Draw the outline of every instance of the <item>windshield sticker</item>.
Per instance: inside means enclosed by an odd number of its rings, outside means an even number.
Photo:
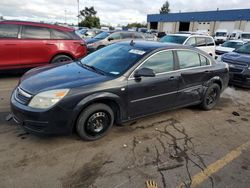
[[[146,53],[147,52],[139,50],[133,49],[132,49],[128,52],[131,53],[139,55],[142,55]]]
[[[118,75],[120,73],[118,72],[110,72],[111,74]]]

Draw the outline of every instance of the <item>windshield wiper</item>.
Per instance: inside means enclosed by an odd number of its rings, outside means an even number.
[[[94,70],[93,71],[98,73],[102,75],[106,75],[107,74],[103,71],[93,66],[85,64],[81,64],[88,69]]]

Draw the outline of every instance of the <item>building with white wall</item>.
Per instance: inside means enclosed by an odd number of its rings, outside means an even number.
[[[151,14],[147,16],[148,28],[151,29],[158,29],[158,31],[163,31],[167,33],[175,33],[181,31],[187,31],[208,30],[212,35],[218,29],[227,29],[230,33],[234,30],[239,30],[247,32],[250,32],[250,9],[236,9],[234,10],[219,10],[215,11],[195,12],[176,13],[160,14]]]

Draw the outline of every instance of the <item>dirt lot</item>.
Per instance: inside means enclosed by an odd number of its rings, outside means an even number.
[[[142,119],[123,127],[114,127],[108,136],[98,141],[92,142],[83,142],[75,135],[59,137],[41,138],[26,133],[12,122],[6,122],[5,118],[9,111],[9,100],[10,94],[18,81],[18,76],[4,76],[0,80],[0,187],[34,188],[39,187],[80,187],[103,188],[145,188],[145,180],[155,180],[160,188],[185,187],[244,187],[249,187],[250,181],[250,91],[237,88],[228,88],[224,93],[218,106],[211,112],[202,111],[197,108],[186,108],[160,114]]]

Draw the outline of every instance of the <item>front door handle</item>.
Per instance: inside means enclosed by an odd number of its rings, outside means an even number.
[[[55,44],[51,43],[46,43],[46,45],[47,45],[51,46]]]

